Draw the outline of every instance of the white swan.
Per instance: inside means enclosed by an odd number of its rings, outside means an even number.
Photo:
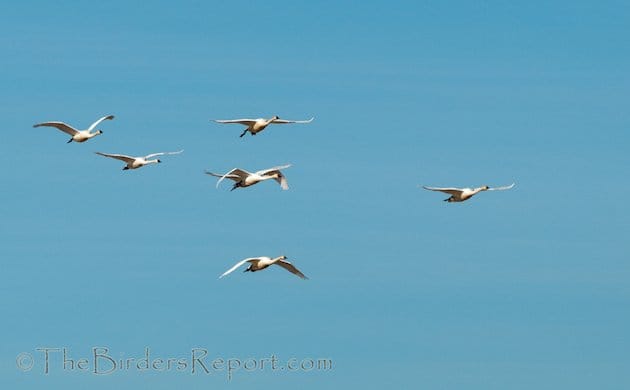
[[[105,120],[110,120],[114,119],[114,115],[109,115],[103,117],[99,119],[91,125],[88,129],[84,130],[78,130],[62,122],[53,121],[36,124],[32,127],[48,126],[46,127],[54,127],[68,134],[72,137],[67,143],[74,141],[80,143],[84,142],[94,137],[103,133],[100,129],[92,133],[96,126]]]
[[[277,181],[283,190],[288,190],[288,184],[286,178],[280,170],[288,168],[292,165],[288,164],[251,173],[239,168],[235,168],[223,175],[214,173],[207,171],[205,173],[212,176],[221,178],[217,182],[216,186],[218,187],[221,182],[226,178],[235,181],[231,191],[237,188],[251,186],[265,180],[273,179]]]
[[[248,131],[253,135],[255,135],[263,130],[270,124],[288,124],[299,123],[303,124],[312,122],[314,119],[314,117],[309,120],[286,120],[280,119],[277,115],[269,119],[260,118],[254,119],[245,119],[223,120],[214,120],[215,122],[225,124],[241,124],[247,126],[243,132],[239,137],[243,137]]]
[[[179,154],[183,152],[183,150],[175,152],[163,152],[150,154],[145,156],[137,157],[118,154],[110,154],[106,153],[96,152],[95,153],[102,156],[117,159],[122,161],[127,164],[122,170],[135,169],[140,168],[146,165],[156,163],[161,163],[161,160],[157,159],[151,159],[151,158],[163,155],[170,155]]]
[[[429,187],[423,186],[424,189],[443,192],[452,195],[443,201],[450,202],[462,202],[467,200],[478,193],[483,191],[506,190],[510,189],[514,187],[515,183],[508,186],[498,187],[492,187],[486,186],[475,188],[451,188]]]
[[[227,275],[231,273],[245,263],[250,263],[249,267],[243,272],[256,272],[264,269],[274,264],[278,265],[290,272],[294,274],[303,279],[309,279],[293,265],[289,262],[284,260],[288,258],[285,256],[280,256],[272,259],[268,257],[264,257],[247,258],[240,261],[231,268],[221,275],[219,278],[222,278]]]

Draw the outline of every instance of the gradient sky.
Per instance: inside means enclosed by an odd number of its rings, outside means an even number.
[[[630,5],[623,1],[498,2],[340,2],[248,1],[214,2],[15,2],[4,3],[0,17],[0,110],[2,114],[1,170],[0,279],[0,386],[13,389],[210,388],[251,389],[394,388],[459,389],[627,389],[630,385],[629,191]],[[41,347],[68,347],[71,357],[89,357],[93,346],[108,346],[115,358],[142,357],[147,346],[153,358],[187,357],[193,347],[207,348],[211,358],[330,358],[334,368],[328,372],[238,371],[228,383],[225,372],[202,375],[178,372],[119,371],[106,375],[60,370],[58,358],[49,375],[43,375]],[[291,189],[283,192],[274,182],[232,192],[202,172],[206,169],[221,172],[236,167],[255,170],[292,162],[286,173]],[[217,277],[242,257],[287,255],[311,280],[303,281],[279,268],[253,274],[235,273],[219,281]],[[254,137],[239,138],[241,127],[210,123],[210,119],[275,116],[290,119],[317,118],[309,125],[275,126]],[[59,120],[83,128],[107,113],[117,117],[100,125],[105,134],[83,144],[66,144],[68,136],[52,128],[31,128],[37,122]],[[517,182],[512,191],[484,193],[461,205],[442,202],[446,195],[422,190],[418,185],[449,186],[504,185]],[[95,151],[141,155],[185,148],[183,155],[165,157],[162,164],[124,173],[120,162],[96,156]],[[32,371],[19,371],[15,358],[24,351],[36,358]]]

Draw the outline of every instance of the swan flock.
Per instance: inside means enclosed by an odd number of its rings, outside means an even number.
[[[277,182],[284,191],[289,189],[286,177],[282,171],[292,166],[291,164],[286,164],[252,172],[239,168],[234,168],[223,174],[204,171],[208,175],[219,178],[216,184],[217,189],[223,180],[228,179],[234,182],[231,191],[252,186],[264,181],[273,180]],[[276,265],[303,279],[309,279],[291,263],[287,261],[285,255],[273,258],[264,256],[243,259],[222,274],[219,278],[223,278],[245,264],[250,263],[244,272],[256,272],[266,269],[272,265]],[[44,122],[36,124],[32,127],[53,127],[71,136],[69,142],[82,143],[104,133],[96,127],[104,121],[114,119],[114,115],[108,115],[100,118],[84,130],[79,130],[63,122],[55,121]],[[307,120],[285,120],[274,116],[268,119],[261,118],[253,119],[214,120],[222,124],[244,124],[245,128],[240,137],[249,133],[254,136],[272,124],[304,124],[311,123],[314,118]],[[493,187],[485,186],[473,188],[439,187],[422,186],[425,190],[442,192],[450,195],[445,202],[463,202],[484,191],[496,191],[513,189],[515,182],[508,186]],[[155,157],[181,154],[183,150],[172,152],[163,152],[153,153],[143,156],[135,156],[95,152],[97,155],[121,161],[126,164],[122,170],[131,170],[138,169],[147,165],[161,163],[161,160]]]

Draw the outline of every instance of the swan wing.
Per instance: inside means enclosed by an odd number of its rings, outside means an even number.
[[[257,175],[263,176],[271,174],[281,170],[284,169],[291,167],[291,164],[285,164],[287,165],[278,166],[262,170],[256,172]]]
[[[90,132],[99,124],[105,120],[110,120],[114,119],[114,115],[108,115],[99,119],[95,122],[88,128],[88,132]]]
[[[512,184],[508,186],[494,187],[488,189],[489,191],[500,190],[508,190],[514,187],[515,185],[515,183],[512,183]]]
[[[285,176],[279,171],[279,175],[275,179],[280,185],[283,190],[288,190],[289,188],[287,180]]]
[[[244,259],[238,262],[232,267],[222,274],[219,278],[222,278],[227,275],[231,273],[241,266],[247,262],[249,262],[251,263],[259,261],[259,259],[257,258],[246,258],[248,259]]]
[[[310,118],[312,119],[306,120],[289,120],[279,119],[275,119],[271,122],[274,124],[283,124],[302,123],[300,124],[311,123],[314,119],[314,117]]]
[[[231,179],[239,179],[240,177],[236,175],[224,174],[219,174],[208,171],[204,171],[205,173],[206,174],[212,176],[221,178],[223,177]]]
[[[449,188],[435,187],[431,187],[423,186],[424,189],[434,191],[438,191],[457,196],[461,194],[464,190],[457,188]]]
[[[79,132],[78,130],[62,122],[52,121],[50,122],[45,122],[37,124],[36,124],[32,127],[39,127],[43,126],[50,127],[54,127],[72,136],[73,136]]]
[[[220,178],[217,182],[216,187],[218,188],[219,184],[225,179],[227,178],[236,181],[245,180],[248,176],[252,175],[250,173],[246,171],[239,168],[234,168],[225,174],[220,176],[216,174],[206,171],[206,173],[213,176],[220,177]]]
[[[235,124],[233,123],[249,126],[253,124],[258,120],[255,119],[235,119],[231,120],[214,120],[214,122],[225,124]]]
[[[162,152],[150,154],[144,157],[145,159],[149,159],[153,157],[164,155],[170,155],[179,154],[183,152],[185,150],[179,150],[181,151],[173,152]]]
[[[137,159],[134,157],[125,155],[117,154],[111,154],[99,152],[94,152],[97,154],[106,157],[117,159],[123,161],[127,163],[132,163]]]
[[[288,271],[294,274],[303,279],[309,279],[300,271],[291,263],[287,261],[283,260],[280,260],[275,263]]]

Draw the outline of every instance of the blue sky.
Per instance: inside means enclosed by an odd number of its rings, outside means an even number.
[[[0,21],[0,108],[3,118],[0,271],[1,307],[0,383],[8,388],[204,388],[319,388],[556,389],[627,389],[630,379],[628,203],[630,60],[628,45],[630,7],[624,2],[532,2],[521,5],[498,2],[178,2],[33,2],[4,4]],[[229,382],[224,372],[202,375],[178,372],[119,371],[103,376],[51,367],[51,374],[43,375],[41,347],[66,347],[74,358],[89,357],[94,346],[107,346],[115,358],[142,357],[147,346],[154,358],[186,357],[194,347],[206,348],[212,358],[330,358],[334,365],[328,372],[238,371]],[[292,162],[286,173],[291,189],[285,192],[272,182],[230,193],[228,184],[218,190],[203,170],[260,169]],[[216,278],[242,257],[287,255],[311,279],[304,282],[280,269]],[[291,119],[317,118],[309,125],[275,126],[254,137],[239,138],[240,127],[214,124],[209,119],[274,116]],[[107,113],[117,117],[100,125],[105,134],[83,144],[66,144],[66,134],[32,124],[58,119],[83,128]],[[513,191],[484,193],[461,205],[442,202],[446,195],[421,190],[418,185],[451,186],[503,185],[516,181]],[[183,155],[165,157],[162,164],[124,173],[119,162],[93,155],[95,151],[140,155],[184,148]],[[25,373],[16,367],[16,357],[24,351],[35,357],[33,369]]]

